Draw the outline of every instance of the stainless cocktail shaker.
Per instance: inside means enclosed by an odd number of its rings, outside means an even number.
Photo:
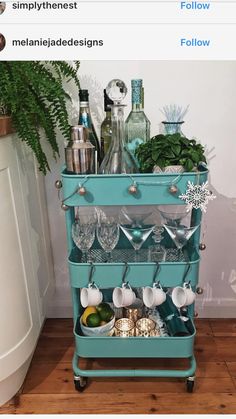
[[[78,174],[91,174],[95,173],[95,148],[89,140],[87,135],[87,131],[85,127],[81,125],[71,126],[71,140],[65,149],[65,153],[66,167],[68,172]]]

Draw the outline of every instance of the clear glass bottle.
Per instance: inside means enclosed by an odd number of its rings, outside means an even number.
[[[114,79],[107,85],[106,92],[109,97],[114,103],[111,107],[112,133],[112,141],[110,145],[109,149],[103,161],[99,172],[102,174],[110,174],[133,173],[137,173],[138,169],[136,164],[132,156],[126,148],[125,145],[125,133],[124,110],[125,105],[121,104],[121,100],[125,97],[127,93],[127,89],[123,81],[118,79]]]
[[[95,149],[95,171],[97,174],[97,168],[99,164],[100,166],[102,159],[101,150],[97,134],[96,133],[92,119],[89,104],[89,95],[88,90],[80,90],[79,93],[80,104],[79,121],[78,125],[82,125],[87,129],[89,141],[94,145]]]
[[[130,152],[134,154],[136,148],[139,144],[144,143],[150,139],[150,122],[145,114],[143,109],[144,97],[144,91],[142,85],[142,79],[136,79],[131,81],[132,93],[132,109],[127,118],[125,123],[126,129],[126,140],[127,146]]]
[[[113,101],[108,97],[106,93],[106,89],[104,89],[104,111],[106,112],[106,116],[101,125],[101,149],[103,157],[104,157],[108,150],[111,143],[112,138],[111,119],[111,105],[113,105]]]

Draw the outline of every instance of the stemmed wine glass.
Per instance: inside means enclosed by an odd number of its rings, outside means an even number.
[[[110,263],[113,261],[112,252],[116,246],[119,240],[120,231],[119,229],[119,225],[114,215],[115,214],[107,213],[100,209],[96,209],[98,213],[98,221],[96,229],[97,237],[98,241],[102,248],[107,254],[107,262]]]
[[[135,252],[135,262],[140,262],[140,250],[143,244],[147,239],[153,230],[154,225],[149,226],[147,227],[143,225],[143,221],[150,215],[152,214],[152,211],[141,213],[137,214],[127,210],[126,208],[122,208],[120,215],[120,227],[129,241],[133,247]]]
[[[75,218],[75,222],[72,225],[72,238],[77,247],[81,250],[82,254],[81,262],[83,263],[90,262],[90,258],[89,251],[92,246],[95,239],[96,221],[95,213],[86,215],[84,214],[82,215],[78,213]]]

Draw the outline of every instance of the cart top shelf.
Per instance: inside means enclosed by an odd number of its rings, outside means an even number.
[[[162,174],[134,174],[130,175],[126,174],[114,175],[72,175],[67,173],[64,167],[62,173],[63,195],[65,204],[69,206],[92,206],[125,205],[147,205],[168,204],[173,205],[185,203],[178,196],[185,193],[188,185],[188,181],[194,184],[201,184],[207,181],[208,174],[208,170],[204,169],[197,172],[186,173]],[[137,192],[132,194],[128,189],[135,184]],[[78,194],[80,188],[85,188],[86,193],[83,195]],[[177,189],[176,193],[170,192],[170,187],[174,185]]]

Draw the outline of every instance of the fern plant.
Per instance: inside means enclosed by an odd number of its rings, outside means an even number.
[[[42,146],[40,132],[43,131],[48,142],[53,152],[54,159],[59,155],[59,150],[56,133],[58,128],[66,140],[69,140],[70,132],[66,103],[70,98],[63,86],[63,82],[68,82],[72,79],[79,90],[80,86],[77,71],[79,67],[79,62],[75,61],[73,66],[64,61],[24,61],[20,62],[16,61],[9,62],[5,61],[0,61],[0,108],[5,110],[6,113],[11,116],[13,125],[20,139],[28,144],[33,151],[37,159],[40,171],[45,174],[50,169],[47,158]]]

